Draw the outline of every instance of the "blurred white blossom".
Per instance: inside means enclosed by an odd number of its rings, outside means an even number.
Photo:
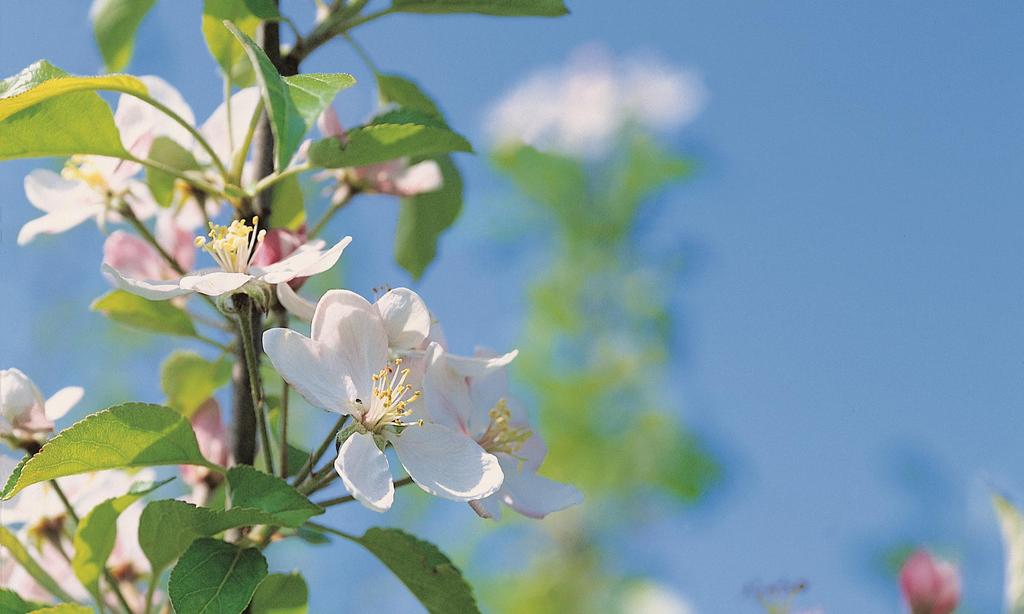
[[[573,155],[596,156],[606,151],[624,125],[635,123],[651,130],[666,131],[676,129],[692,121],[705,106],[708,95],[701,75],[694,71],[675,67],[652,55],[636,55],[618,59],[600,45],[588,45],[576,50],[564,66],[541,70],[528,77],[505,95],[487,114],[486,128],[498,143],[521,142],[545,149],[552,149]]]
[[[652,582],[643,582],[628,589],[622,599],[621,610],[626,614],[695,614],[695,610],[686,598],[677,592],[663,585]]]

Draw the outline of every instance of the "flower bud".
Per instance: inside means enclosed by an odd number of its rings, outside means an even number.
[[[201,405],[192,416],[191,421],[201,452],[206,459],[221,466],[228,466],[232,464],[232,459],[225,426],[222,421],[218,402],[211,397]],[[191,486],[205,491],[217,485],[222,478],[221,474],[212,472],[206,467],[191,465],[182,465],[180,469],[183,481]]]
[[[934,557],[926,550],[918,550],[907,559],[900,572],[900,584],[903,596],[912,614],[949,614],[955,610],[960,598],[960,580],[957,568],[951,563]]]
[[[82,396],[82,388],[70,387],[60,390],[49,399],[44,399],[40,391],[30,378],[18,369],[13,368],[0,371],[0,437],[11,439],[18,445],[41,441],[45,435],[54,429],[54,421],[63,416]]]

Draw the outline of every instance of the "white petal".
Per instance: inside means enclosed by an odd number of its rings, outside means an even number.
[[[386,455],[377,447],[372,435],[363,433],[353,433],[341,446],[334,466],[349,493],[369,509],[379,512],[385,512],[392,506],[394,495],[394,488]]]
[[[469,391],[470,399],[475,407],[493,408],[501,398],[507,398],[508,386],[508,369],[504,367],[497,367],[477,376],[468,378]],[[498,357],[494,351],[477,349],[476,358],[494,358]]]
[[[101,268],[106,277],[119,288],[143,297],[149,300],[166,300],[191,293],[193,291],[181,287],[179,281],[149,280],[137,280],[124,275],[104,262]]]
[[[344,374],[344,383],[351,395],[350,400],[358,399],[369,405],[372,393],[372,375],[384,367],[388,358],[387,337],[382,320],[376,308],[359,295],[345,290],[333,290],[326,293],[318,302],[311,326],[311,337],[327,348],[332,360],[336,363],[339,371]]]
[[[181,288],[202,293],[211,296],[218,296],[236,290],[252,279],[249,274],[220,271],[212,271],[194,274],[183,277],[180,281]]]
[[[332,106],[328,106],[317,119],[317,126],[323,137],[342,137],[346,134],[341,125],[336,113]]]
[[[119,98],[114,120],[120,131],[123,144],[132,153],[138,156],[146,156],[153,138],[166,135],[188,149],[192,147],[193,138],[187,130],[168,116],[147,103],[133,96],[125,94]],[[179,91],[164,80],[155,76],[143,76],[139,79],[146,85],[149,96],[171,109],[190,124],[194,124],[194,115],[191,109]]]
[[[288,283],[280,283],[275,286],[277,298],[283,307],[291,314],[307,322],[312,321],[316,308],[316,304],[302,297],[295,292]]]
[[[229,131],[226,105],[222,103],[215,110],[200,129],[201,133],[219,157],[225,164],[229,164],[233,156],[230,145],[232,144],[237,148],[241,147],[252,116],[260,99],[260,92],[255,86],[237,91],[230,99],[231,109],[231,139],[229,139]],[[208,159],[208,154],[203,150],[196,150],[196,155],[201,161]]]
[[[513,350],[501,356],[493,357],[467,357],[451,354],[447,354],[447,359],[449,367],[465,377],[479,377],[495,370],[506,366],[512,362],[518,355],[518,350]]]
[[[582,494],[573,486],[547,479],[525,468],[520,469],[517,465],[518,461],[511,457],[501,454],[500,463],[505,475],[505,480],[498,494],[504,502],[520,513],[531,518],[542,518],[551,513],[583,502]]]
[[[431,316],[425,304],[418,294],[406,288],[397,288],[387,292],[375,303],[383,319],[388,336],[390,348],[400,350],[407,350],[421,347],[430,331],[431,321]]]
[[[409,167],[397,175],[394,179],[394,190],[397,195],[404,196],[413,196],[418,194],[436,191],[443,186],[443,177],[439,165],[434,160],[428,160]]]
[[[83,388],[75,386],[71,386],[63,388],[52,395],[45,401],[45,413],[48,420],[55,421],[61,418],[80,401],[84,394]]]
[[[103,212],[99,205],[90,205],[82,204],[77,206],[64,207],[29,221],[20,229],[17,239],[18,246],[27,244],[40,234],[56,234],[64,232]]]
[[[94,197],[93,192],[87,185],[79,181],[66,179],[56,172],[46,169],[35,169],[24,178],[24,187],[27,199],[37,208],[46,212],[58,211],[69,207],[72,203],[87,202],[92,202]]]
[[[475,442],[465,435],[437,424],[426,423],[421,426],[406,427],[401,434],[389,436],[400,461],[414,481],[425,491],[436,496],[458,501],[469,501],[486,497],[497,491],[502,483],[503,475],[497,459],[485,451]]]
[[[308,277],[325,271],[333,267],[340,257],[343,251],[352,240],[350,236],[341,240],[324,253],[310,244],[304,245],[283,260],[263,268],[257,272],[257,276],[263,281],[270,284],[287,282],[300,277]]]
[[[263,333],[263,348],[278,373],[308,401],[314,406],[340,413],[348,413],[351,397],[338,364],[334,361],[329,348],[292,330],[281,328],[273,328]]]
[[[472,416],[478,409],[473,406],[469,393],[468,380],[447,366],[447,352],[436,343],[432,343],[427,352],[427,366],[423,381],[424,405],[430,420],[457,431],[477,437],[483,432],[470,433],[469,424]],[[489,408],[478,410],[486,413]]]
[[[469,502],[470,507],[482,518],[497,520],[501,518],[502,512],[502,507],[499,495],[501,491],[499,489],[499,493],[477,500]]]

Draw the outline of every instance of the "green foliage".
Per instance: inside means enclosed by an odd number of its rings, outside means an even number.
[[[185,311],[166,301],[152,301],[123,290],[115,289],[94,300],[90,306],[91,310],[99,312],[114,322],[139,330],[156,333],[183,336],[195,336],[197,332],[191,320]]]
[[[77,604],[68,603],[45,607],[31,611],[31,614],[93,614],[94,611],[89,607]]]
[[[540,151],[530,146],[522,146],[498,150],[492,158],[496,166],[508,176],[527,197],[549,208],[569,232],[576,224],[585,224],[587,201],[587,180],[585,170],[579,161],[565,156]]]
[[[254,37],[261,20],[246,3],[240,0],[204,0],[202,23],[202,30],[208,50],[224,74],[235,86],[244,87],[252,84],[254,80],[253,68],[247,58],[243,48],[223,25],[225,20],[234,23],[239,30]]]
[[[381,163],[405,157],[413,158],[431,156],[453,152],[472,152],[472,146],[465,138],[445,127],[428,115],[408,113],[398,116],[393,115],[380,117],[369,124],[354,128],[348,132],[346,141],[332,137],[316,141],[310,146],[309,159],[314,165],[326,168],[357,167]]]
[[[7,614],[26,614],[35,610],[45,607],[44,605],[24,600],[21,596],[9,589],[0,589],[0,612]]]
[[[436,546],[397,529],[370,528],[361,538],[354,539],[375,555],[405,584],[431,614],[460,614],[479,612],[471,588],[458,569]]]
[[[287,86],[289,97],[304,122],[305,132],[309,130],[315,123],[320,114],[331,104],[338,93],[354,85],[356,81],[352,75],[344,73],[305,73],[281,78]]]
[[[136,403],[127,403],[109,408],[91,415],[69,427],[45,444],[39,452],[17,466],[3,490],[3,499],[8,499],[29,485],[60,477],[107,469],[118,469],[165,465],[194,464],[222,470],[207,461],[200,453],[195,435],[188,421],[176,411],[159,405]]]
[[[434,158],[442,171],[443,185],[439,190],[404,198],[401,202],[395,242],[395,257],[397,262],[415,278],[421,277],[427,267],[433,260],[436,254],[438,240],[441,234],[454,223],[462,209],[463,197],[463,185],[461,174],[449,155]]]
[[[117,519],[123,511],[142,497],[172,480],[171,478],[155,484],[143,484],[133,488],[127,494],[107,500],[93,508],[79,523],[73,537],[74,555],[71,562],[72,570],[82,584],[98,601],[102,600],[99,583],[104,574],[106,562],[114,547],[117,534]]]
[[[155,138],[148,152],[148,158],[184,173],[188,171],[200,170],[201,166],[196,160],[192,153],[167,136],[162,136]],[[177,180],[176,175],[147,166],[146,173],[146,182],[155,201],[161,206],[166,207],[173,202],[175,184]]]
[[[1003,537],[1005,557],[1005,595],[1006,611],[1011,614],[1024,614],[1024,515],[1006,499],[998,496],[993,496],[993,504],[998,517]]]
[[[530,16],[557,17],[570,13],[562,0],[392,0],[392,10],[402,12],[435,14],[456,13],[473,13],[497,16]]]
[[[41,587],[55,597],[65,601],[74,601],[60,586],[32,557],[28,551],[6,527],[0,525],[0,547],[7,549],[11,556]]]
[[[306,214],[304,206],[304,196],[298,176],[293,175],[286,178],[275,185],[273,190],[271,214],[268,222],[270,228],[282,228],[290,230],[296,230],[306,222]]]
[[[227,356],[210,362],[194,352],[180,350],[172,353],[161,366],[161,387],[167,398],[166,404],[186,417],[190,418],[200,406],[220,388],[228,383],[231,377],[232,362]]]
[[[273,515],[279,524],[294,528],[300,526],[311,517],[324,513],[324,509],[314,504],[281,478],[262,472],[248,465],[237,465],[228,471],[228,481],[231,488],[231,500],[234,507],[258,509]]]
[[[27,67],[19,73],[0,82],[0,160],[79,154],[94,154],[121,157],[127,154],[123,146],[110,108],[95,91],[106,86],[119,85],[144,92],[146,88],[136,79],[124,76],[90,77],[74,77],[45,61],[39,61]]]
[[[203,538],[195,541],[183,555],[171,574],[168,588],[171,602],[176,612],[202,612],[206,614],[239,614],[245,609],[259,584],[267,575],[267,562],[256,548],[241,548],[236,545],[213,539]]]
[[[154,4],[156,0],[97,0],[93,5],[91,13],[95,38],[108,72],[116,72],[124,69],[129,63],[133,53],[137,29]]]
[[[444,121],[442,113],[434,101],[428,96],[423,91],[414,81],[399,75],[378,73],[376,77],[379,95],[383,103],[396,105],[401,108],[413,110],[439,120]]]
[[[265,578],[256,591],[249,608],[250,614],[306,614],[308,610],[308,587],[302,576],[297,573],[289,574],[271,574]]]

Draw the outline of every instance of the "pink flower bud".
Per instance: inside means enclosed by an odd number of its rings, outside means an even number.
[[[907,559],[900,572],[900,585],[905,600],[913,614],[950,614],[956,607],[960,598],[960,581],[958,569],[951,563],[934,557],[926,550],[918,550]]]
[[[232,464],[231,454],[226,429],[221,419],[219,404],[215,399],[211,398],[206,401],[196,410],[191,419],[201,453],[210,461],[222,466],[228,466]],[[211,473],[208,468],[192,465],[182,465],[180,469],[183,481],[195,488],[205,489],[210,486],[209,482],[220,475]]]
[[[119,230],[110,234],[105,241],[103,248],[103,262],[127,275],[142,279],[161,279],[166,278],[167,265],[157,251],[142,238],[123,231]]]
[[[272,229],[267,232],[259,248],[251,261],[251,265],[263,267],[279,262],[296,251],[301,246],[306,243],[307,235],[305,225],[295,231],[278,228]]]

